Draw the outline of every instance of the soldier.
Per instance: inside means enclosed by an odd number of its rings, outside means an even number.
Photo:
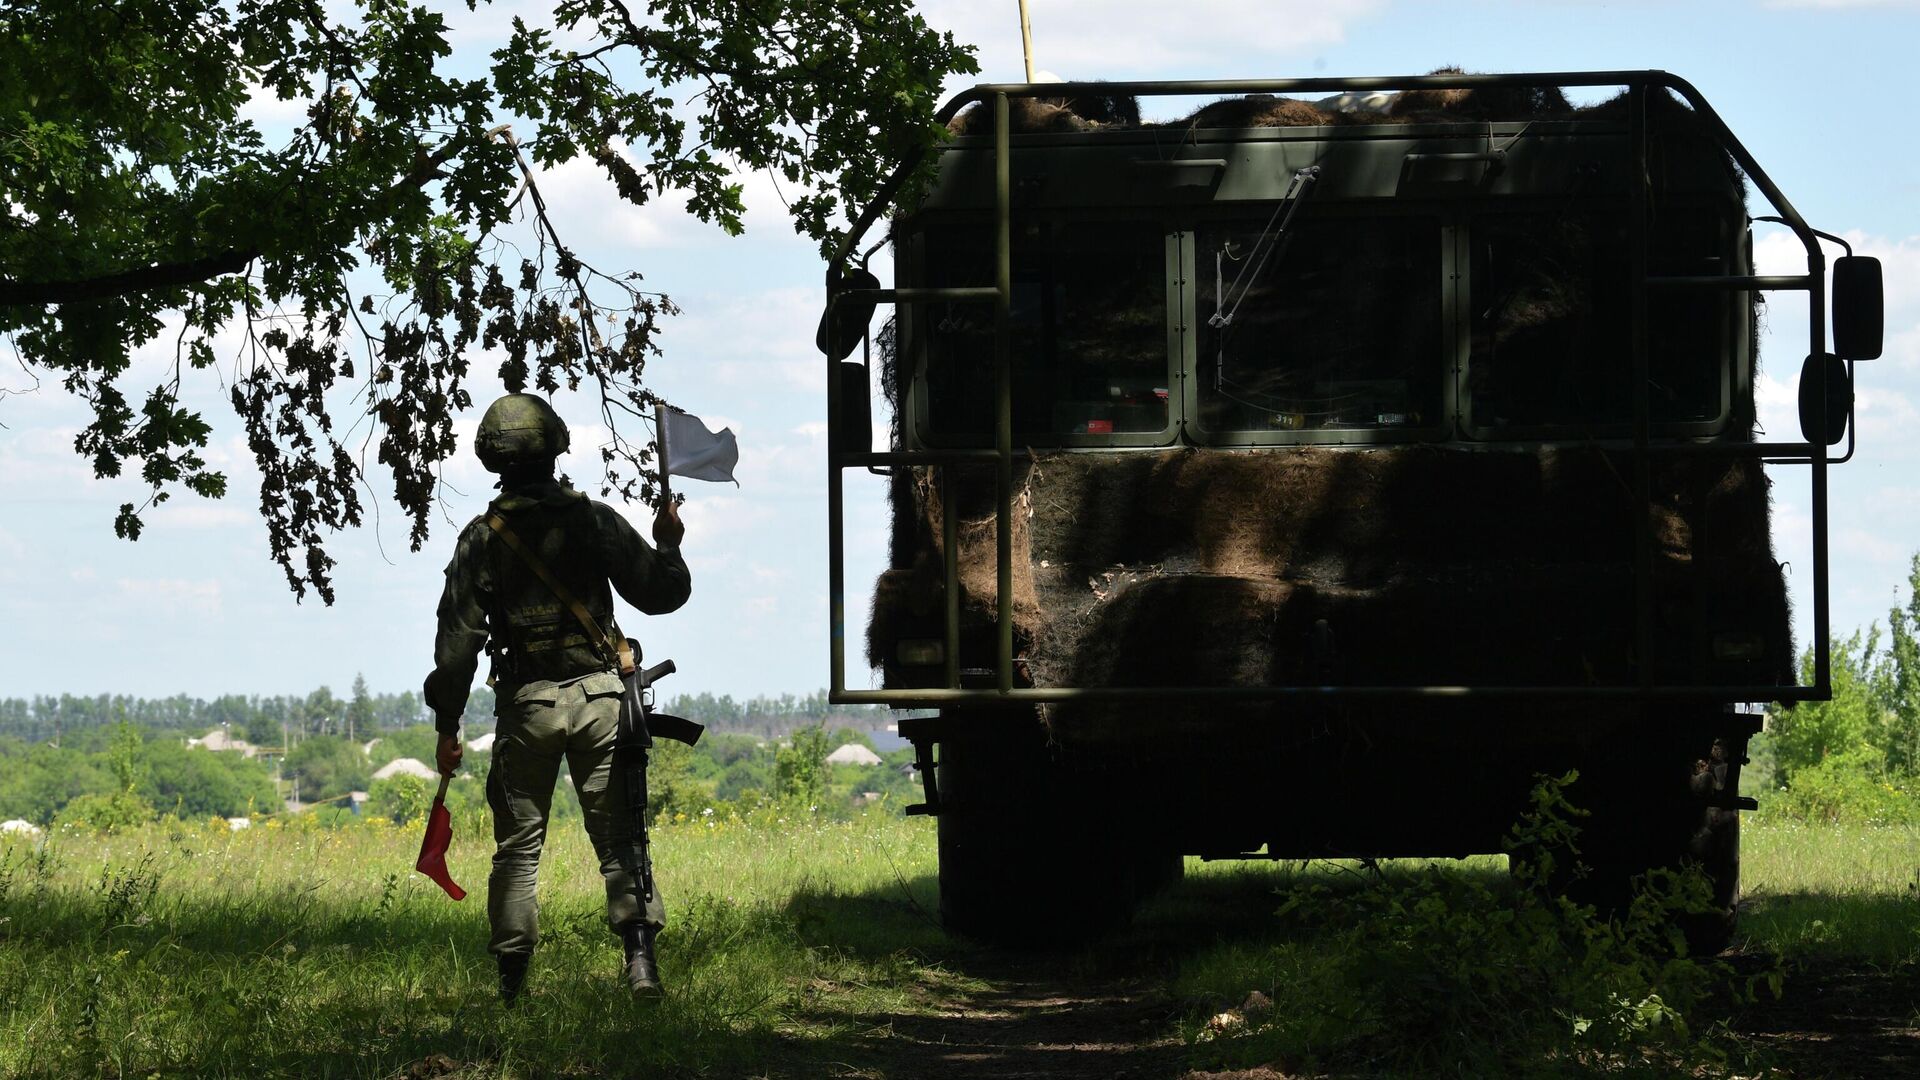
[[[643,849],[614,759],[622,689],[613,661],[593,640],[625,640],[613,620],[611,587],[641,612],[663,615],[680,607],[690,594],[690,573],[678,549],[685,530],[671,502],[662,506],[651,528],[658,548],[650,547],[618,512],[555,480],[555,458],[568,447],[568,429],[546,400],[529,394],[511,394],[491,404],[478,427],[474,448],[485,468],[499,475],[500,496],[460,534],[439,605],[434,668],[425,681],[424,698],[437,717],[439,768],[451,776],[464,754],[457,732],[483,645],[491,656],[498,725],[486,787],[498,843],[488,887],[489,951],[496,957],[503,1000],[513,1004],[525,982],[538,935],[535,884],[559,762],[565,756],[605,881],[608,925],[624,944],[628,984],[637,996],[661,994],[653,944],[664,919],[657,888],[648,896]],[[595,634],[489,523],[493,514],[573,597],[605,634]]]

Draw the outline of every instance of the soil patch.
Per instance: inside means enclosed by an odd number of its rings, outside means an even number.
[[[1013,1080],[1091,1080],[1096,1077],[1153,1080],[1305,1080],[1300,1075],[1269,1067],[1211,1072],[1189,1069],[1184,1045],[1171,1031],[1187,1005],[1171,997],[1157,978],[1140,974],[1106,978],[1062,974],[1049,970],[1058,960],[1007,957],[967,966],[969,976],[985,983],[987,989],[942,995],[921,1012],[877,1017],[875,1055],[845,1074],[875,1080],[993,1076]],[[1780,1075],[1798,1080],[1910,1080],[1920,1073],[1920,966],[1908,965],[1889,971],[1844,964],[1797,966],[1789,977],[1783,1000],[1765,998],[1731,1018],[1731,1030],[1764,1053]]]
[[[1733,1019],[1733,1030],[1762,1047],[1788,1075],[1798,1078],[1842,1078],[1868,1080],[1920,1077],[1920,965],[1906,964],[1890,970],[1834,963],[1799,965],[1790,969],[1783,999],[1775,1001],[1764,998]]]
[[[1171,1028],[1181,1009],[1157,980],[1142,977],[1098,978],[1059,975],[1048,971],[1049,961],[1037,958],[1007,958],[968,968],[969,976],[986,981],[989,988],[931,1003],[927,1011],[878,1017],[879,1032],[884,1035],[875,1071],[862,1076],[939,1079],[990,1076],[1007,1080],[1093,1080],[1097,1078],[1156,1080],[1182,1074],[1185,1049]]]

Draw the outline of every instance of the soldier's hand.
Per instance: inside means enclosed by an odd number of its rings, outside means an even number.
[[[679,548],[685,534],[685,527],[679,516],[677,505],[670,501],[665,501],[658,511],[653,526],[653,537],[659,547]]]
[[[440,733],[436,754],[439,771],[446,776],[453,776],[460,768],[464,754],[464,748],[458,736]]]

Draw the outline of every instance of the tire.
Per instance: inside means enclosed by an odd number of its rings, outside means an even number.
[[[1724,950],[1731,941],[1736,919],[1739,877],[1739,811],[1733,807],[1746,740],[1744,736],[1715,738],[1703,747],[1670,740],[1641,742],[1636,756],[1632,747],[1616,747],[1616,753],[1594,763],[1593,786],[1581,781],[1591,812],[1581,852],[1590,874],[1572,891],[1574,896],[1607,912],[1623,912],[1632,897],[1634,879],[1652,869],[1696,867],[1706,874],[1712,889],[1712,911],[1678,917],[1691,956],[1712,956]],[[1582,794],[1576,790],[1573,801],[1582,803]]]
[[[1050,759],[1036,719],[1028,725],[969,717],[966,724],[955,724],[939,749],[940,812],[938,818],[940,911],[946,929],[991,944],[1025,949],[1080,944],[1125,923],[1139,894],[1140,860],[1125,858],[1115,836],[1128,832],[1100,815],[1071,774]]]

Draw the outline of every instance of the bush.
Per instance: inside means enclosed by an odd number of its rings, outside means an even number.
[[[75,826],[108,832],[114,832],[143,825],[155,819],[156,814],[152,806],[133,792],[120,792],[84,794],[68,802],[55,819],[56,824]]]
[[[1895,783],[1885,770],[1879,754],[1869,747],[1858,747],[1795,770],[1789,786],[1761,803],[1768,816],[1776,815],[1809,822],[1861,824],[1920,824],[1920,793]]]
[[[165,739],[147,743],[142,753],[143,771],[137,791],[152,804],[184,817],[232,817],[277,808],[278,799],[270,776],[262,763],[235,753],[218,753],[200,749],[188,749]]]
[[[423,819],[431,806],[434,790],[427,781],[419,777],[402,774],[374,782],[369,790],[365,810],[369,816],[388,818],[398,825]]]
[[[829,751],[827,734],[821,726],[796,729],[792,734],[790,743],[777,749],[775,760],[776,793],[781,798],[803,806],[817,807],[824,797],[827,779],[826,757]]]
[[[1220,1066],[1278,1063],[1288,1073],[1354,1069],[1423,1075],[1535,1075],[1598,1058],[1630,1061],[1652,1047],[1683,1075],[1687,1063],[1714,1057],[1719,1048],[1695,1036],[1690,1017],[1711,994],[1751,995],[1723,962],[1690,957],[1676,923],[1682,915],[1711,912],[1711,886],[1700,873],[1653,872],[1640,882],[1628,912],[1611,920],[1561,894],[1551,883],[1565,879],[1581,815],[1562,796],[1571,775],[1536,787],[1533,808],[1509,836],[1512,882],[1491,881],[1433,868],[1407,876],[1377,874],[1357,888],[1311,883],[1288,890],[1278,915],[1306,941],[1281,944],[1269,959],[1259,1010],[1220,1013],[1195,1023],[1191,1035],[1201,1056]]]

